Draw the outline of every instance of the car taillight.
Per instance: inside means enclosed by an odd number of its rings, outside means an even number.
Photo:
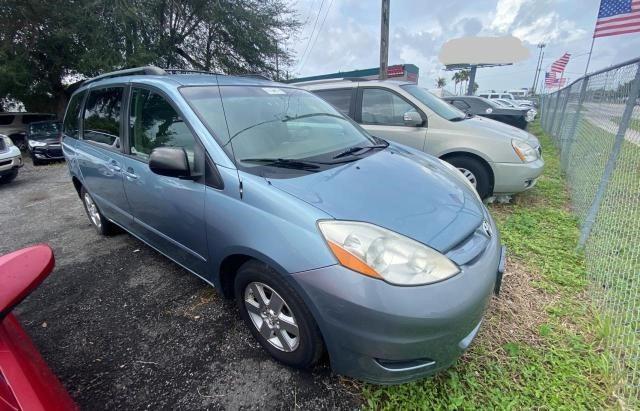
[[[5,409],[13,411],[20,411],[20,408],[14,395],[4,376],[0,372],[0,409],[5,410]]]

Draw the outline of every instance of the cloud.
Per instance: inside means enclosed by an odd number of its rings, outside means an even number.
[[[529,0],[498,0],[495,11],[495,15],[490,25],[491,29],[501,32],[507,31],[512,26],[518,15],[523,4]]]

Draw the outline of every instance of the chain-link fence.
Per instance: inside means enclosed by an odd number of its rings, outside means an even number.
[[[610,323],[609,341],[615,366],[622,378],[617,394],[630,407],[638,406],[640,394],[640,97],[640,58],[588,75],[557,91],[541,97],[541,120],[543,128],[552,136],[561,154],[561,166],[567,177],[573,207],[580,220],[581,228],[580,246],[584,246],[588,275],[593,283],[594,295],[602,307],[604,316]]]

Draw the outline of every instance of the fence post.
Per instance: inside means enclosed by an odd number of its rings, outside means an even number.
[[[580,92],[576,109],[574,117],[572,122],[569,128],[567,137],[566,148],[561,151],[561,166],[566,168],[565,161],[571,150],[573,142],[575,138],[575,134],[577,131],[577,127],[583,104],[585,99],[590,76],[585,76],[582,82]]]
[[[624,110],[615,139],[614,145],[598,187],[595,197],[590,207],[584,223],[582,227],[578,247],[583,248],[590,234],[594,224],[609,182],[615,169],[617,161],[625,139],[625,135],[639,94],[640,86],[640,63],[637,63],[637,68],[635,76],[630,88],[630,92],[627,98]]]
[[[555,104],[553,107],[553,115],[547,131],[551,136],[553,139],[553,130],[556,118],[557,118],[557,114],[560,95],[560,91],[556,91],[556,95]]]
[[[559,122],[557,124],[556,128],[556,132],[558,140],[558,145],[561,149],[563,144],[562,139],[562,126],[564,122],[564,118],[566,109],[570,96],[570,88],[572,87],[567,87],[566,90],[566,96],[563,101],[562,106]]]

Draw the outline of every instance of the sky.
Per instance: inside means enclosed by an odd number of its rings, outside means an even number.
[[[528,59],[510,66],[479,69],[476,79],[480,90],[504,90],[531,87],[538,56],[537,44],[545,42],[543,69],[566,52],[573,54],[564,75],[570,81],[579,77],[584,73],[600,0],[391,0],[390,18],[389,65],[412,63],[420,68],[420,85],[434,89],[436,78],[442,76],[448,79],[447,89],[453,91],[452,72],[447,72],[438,60],[438,54],[445,41],[464,36],[502,36],[511,35],[519,38],[530,51]],[[294,62],[289,70],[296,77],[375,67],[379,66],[380,0],[290,0],[291,7],[304,24],[299,33],[288,41],[287,48],[294,52]],[[640,56],[640,33],[630,34],[596,39],[589,68],[590,72]]]

